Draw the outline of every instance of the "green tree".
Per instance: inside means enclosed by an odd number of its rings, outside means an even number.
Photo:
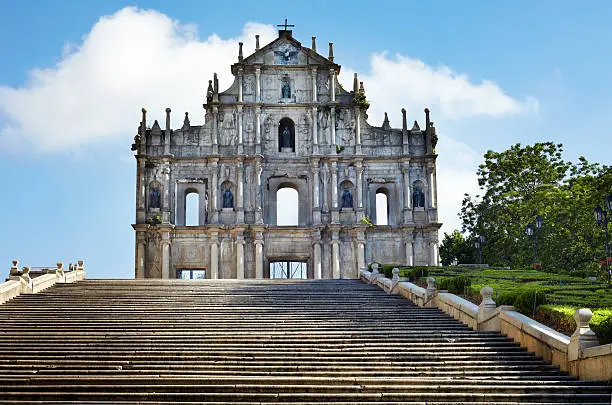
[[[481,195],[465,196],[460,214],[463,224],[463,232],[471,235],[486,234],[486,242],[483,248],[483,261],[497,265],[528,266],[533,262],[532,240],[525,235],[526,226],[534,221],[536,215],[543,216],[544,226],[535,233],[538,250],[538,260],[544,268],[552,271],[569,270],[588,270],[594,267],[596,253],[594,249],[601,249],[601,236],[593,219],[593,209],[605,194],[612,191],[612,176],[610,167],[590,163],[581,157],[576,165],[562,159],[562,145],[548,142],[525,146],[517,144],[502,152],[488,151],[484,156],[485,161],[477,171]]]
[[[448,266],[454,263],[474,263],[476,262],[474,242],[466,240],[462,234],[458,230],[454,230],[451,234],[444,233],[444,237],[440,246],[440,254],[442,265]]]

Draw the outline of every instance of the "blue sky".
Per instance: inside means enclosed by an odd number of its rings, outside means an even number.
[[[440,211],[446,232],[459,225],[456,215],[462,193],[476,190],[474,170],[486,149],[501,150],[514,143],[550,140],[564,143],[568,160],[583,155],[590,160],[610,164],[610,141],[612,79],[608,49],[612,36],[612,2],[594,1],[585,6],[571,1],[496,1],[377,2],[357,6],[352,2],[222,2],[19,1],[0,0],[0,143],[0,167],[5,188],[1,206],[5,231],[0,235],[0,263],[9,268],[12,258],[32,267],[85,258],[89,277],[132,277],[135,163],[129,150],[142,106],[148,107],[152,119],[162,119],[165,106],[173,108],[174,120],[182,120],[182,111],[189,111],[194,125],[198,123],[205,86],[213,71],[219,72],[222,87],[230,82],[229,64],[236,60],[238,39],[252,49],[254,33],[260,33],[265,42],[274,37],[273,27],[287,17],[295,26],[293,35],[307,47],[316,34],[319,52],[326,55],[328,42],[334,41],[335,61],[342,65],[341,82],[350,83],[355,70],[364,81],[371,106],[369,122],[379,126],[387,110],[393,126],[400,126],[400,108],[406,107],[409,119],[423,121],[423,108],[429,105],[440,136],[438,164]]]

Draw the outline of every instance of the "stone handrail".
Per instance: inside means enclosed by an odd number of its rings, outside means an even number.
[[[61,262],[57,262],[57,268],[53,269],[46,269],[45,274],[32,278],[30,276],[30,268],[26,265],[20,270],[18,266],[18,261],[14,259],[13,265],[10,269],[9,278],[6,282],[0,284],[0,305],[13,298],[25,293],[37,293],[46,289],[58,283],[70,283],[85,279],[84,262],[80,259],[75,267],[71,267],[70,271],[65,271]]]
[[[577,309],[574,315],[578,328],[570,338],[514,310],[513,306],[497,306],[491,297],[493,291],[491,287],[484,287],[481,291],[482,301],[479,306],[451,293],[436,290],[433,278],[429,277],[427,290],[409,282],[400,281],[394,268],[394,278],[398,279],[389,291],[387,287],[393,285],[393,281],[378,273],[377,268],[371,272],[365,269],[360,269],[360,279],[364,282],[378,285],[386,291],[401,295],[419,306],[436,307],[475,330],[501,332],[537,355],[575,376],[585,380],[612,380],[612,344],[600,345],[589,326],[592,313],[587,309]]]

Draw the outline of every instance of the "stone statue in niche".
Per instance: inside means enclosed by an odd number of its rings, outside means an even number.
[[[341,208],[353,208],[353,198],[351,193],[348,187],[345,187],[343,191],[342,197],[341,200]]]
[[[302,133],[307,134],[308,134],[310,125],[310,114],[311,113],[307,112],[303,114],[302,119]]]
[[[235,130],[236,128],[236,115],[235,111],[231,112],[227,112],[222,115],[220,115],[222,131],[221,144],[226,146],[231,145],[235,145],[236,141],[237,134]]]
[[[283,79],[281,87],[282,98],[285,99],[290,99],[291,97],[291,90],[290,86],[289,79],[285,78],[286,79]]]
[[[253,143],[254,125],[254,115],[252,109],[248,109],[246,110],[245,119],[245,125],[246,139],[247,143]]]
[[[248,78],[245,78],[243,84],[243,88],[244,94],[253,94],[254,92],[254,85],[253,81],[250,77],[246,77]]]
[[[318,93],[327,93],[329,90],[329,80],[328,76],[321,74],[317,76],[317,89]]]
[[[318,113],[319,127],[324,130],[328,128],[329,124],[329,119],[330,114],[328,110],[323,109],[318,111]]]
[[[222,203],[222,208],[233,208],[233,195],[228,185],[225,190],[223,194]]]
[[[423,208],[425,207],[425,195],[421,188],[422,187],[418,184],[414,184],[413,189],[413,193],[412,197],[413,201],[413,207],[418,208],[420,207]]]
[[[281,148],[291,148],[291,132],[288,126],[285,126],[282,132],[281,141]]]
[[[159,187],[155,186],[151,188],[150,199],[150,208],[159,209],[161,205],[161,199]]]
[[[264,141],[268,142],[269,141],[271,140],[271,136],[272,126],[274,125],[274,121],[270,115],[268,115],[265,120],[264,123]]]

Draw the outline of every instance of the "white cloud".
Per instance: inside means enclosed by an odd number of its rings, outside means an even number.
[[[209,78],[217,71],[222,89],[230,85],[233,78],[228,67],[237,60],[238,42],[244,42],[244,53],[248,56],[254,49],[254,34],[260,34],[262,46],[277,36],[273,26],[249,22],[237,38],[223,39],[214,34],[205,39],[199,39],[194,25],[180,23],[157,11],[136,9],[129,7],[100,19],[79,44],[68,43],[63,47],[60,63],[50,68],[31,70],[28,84],[18,88],[0,87],[0,115],[5,120],[0,132],[0,142],[16,150],[24,148],[44,153],[64,151],[104,142],[123,142],[128,148],[140,118],[140,105],[148,108],[150,124],[157,118],[163,126],[164,108],[171,107],[173,111],[173,127],[181,126],[185,111],[189,111],[192,123],[197,124],[203,121],[202,105]],[[400,108],[406,108],[410,126],[416,117],[424,128],[424,107],[430,107],[440,137],[438,167],[438,199],[441,219],[445,224],[442,230],[448,232],[460,226],[457,215],[464,192],[475,192],[477,187],[475,171],[481,156],[460,140],[462,134],[453,132],[453,128],[475,117],[500,117],[537,112],[538,101],[527,96],[522,101],[510,96],[491,80],[477,83],[445,66],[432,67],[419,60],[400,55],[392,57],[385,53],[377,53],[370,58],[370,71],[359,75],[366,88],[366,93],[371,105],[369,122],[374,125],[381,125],[384,111],[388,111],[392,126],[401,127]],[[352,69],[344,67],[341,78],[346,88],[352,88]]]
[[[228,67],[237,60],[238,42],[243,41],[245,56],[254,50],[255,34],[260,34],[262,43],[267,43],[276,36],[273,26],[247,22],[240,37],[225,40],[213,34],[205,40],[200,40],[193,25],[180,23],[157,11],[129,7],[100,19],[78,45],[66,44],[62,51],[62,59],[55,67],[31,70],[29,84],[19,88],[0,87],[0,112],[5,118],[4,126],[0,130],[0,141],[14,150],[27,147],[40,152],[52,152],[110,140],[124,139],[127,146],[135,134],[140,116],[139,106],[145,106],[150,113],[149,120],[158,119],[163,127],[165,107],[172,107],[174,124],[179,126],[188,110],[193,123],[203,122],[202,105],[208,83],[214,72],[218,73],[221,87],[229,86],[233,77]]]
[[[460,209],[464,193],[475,194],[478,189],[476,174],[477,167],[481,160],[481,155],[464,142],[458,141],[462,134],[453,132],[453,128],[460,127],[459,123],[478,117],[500,118],[515,115],[538,112],[538,103],[536,99],[528,97],[521,101],[509,96],[494,82],[486,80],[481,83],[473,83],[467,76],[459,74],[445,66],[436,67],[430,66],[419,60],[398,54],[392,59],[385,53],[373,54],[370,60],[370,72],[359,73],[359,81],[363,81],[367,97],[371,104],[369,115],[369,124],[379,126],[383,123],[384,112],[388,112],[392,127],[401,127],[401,108],[406,108],[409,129],[415,119],[420,122],[420,127],[424,128],[424,108],[429,107],[440,138],[437,148],[439,156],[437,162],[438,196],[439,219],[443,222],[440,237],[445,233],[462,227],[457,215]],[[340,78],[345,88],[352,89],[353,69],[344,67]]]

